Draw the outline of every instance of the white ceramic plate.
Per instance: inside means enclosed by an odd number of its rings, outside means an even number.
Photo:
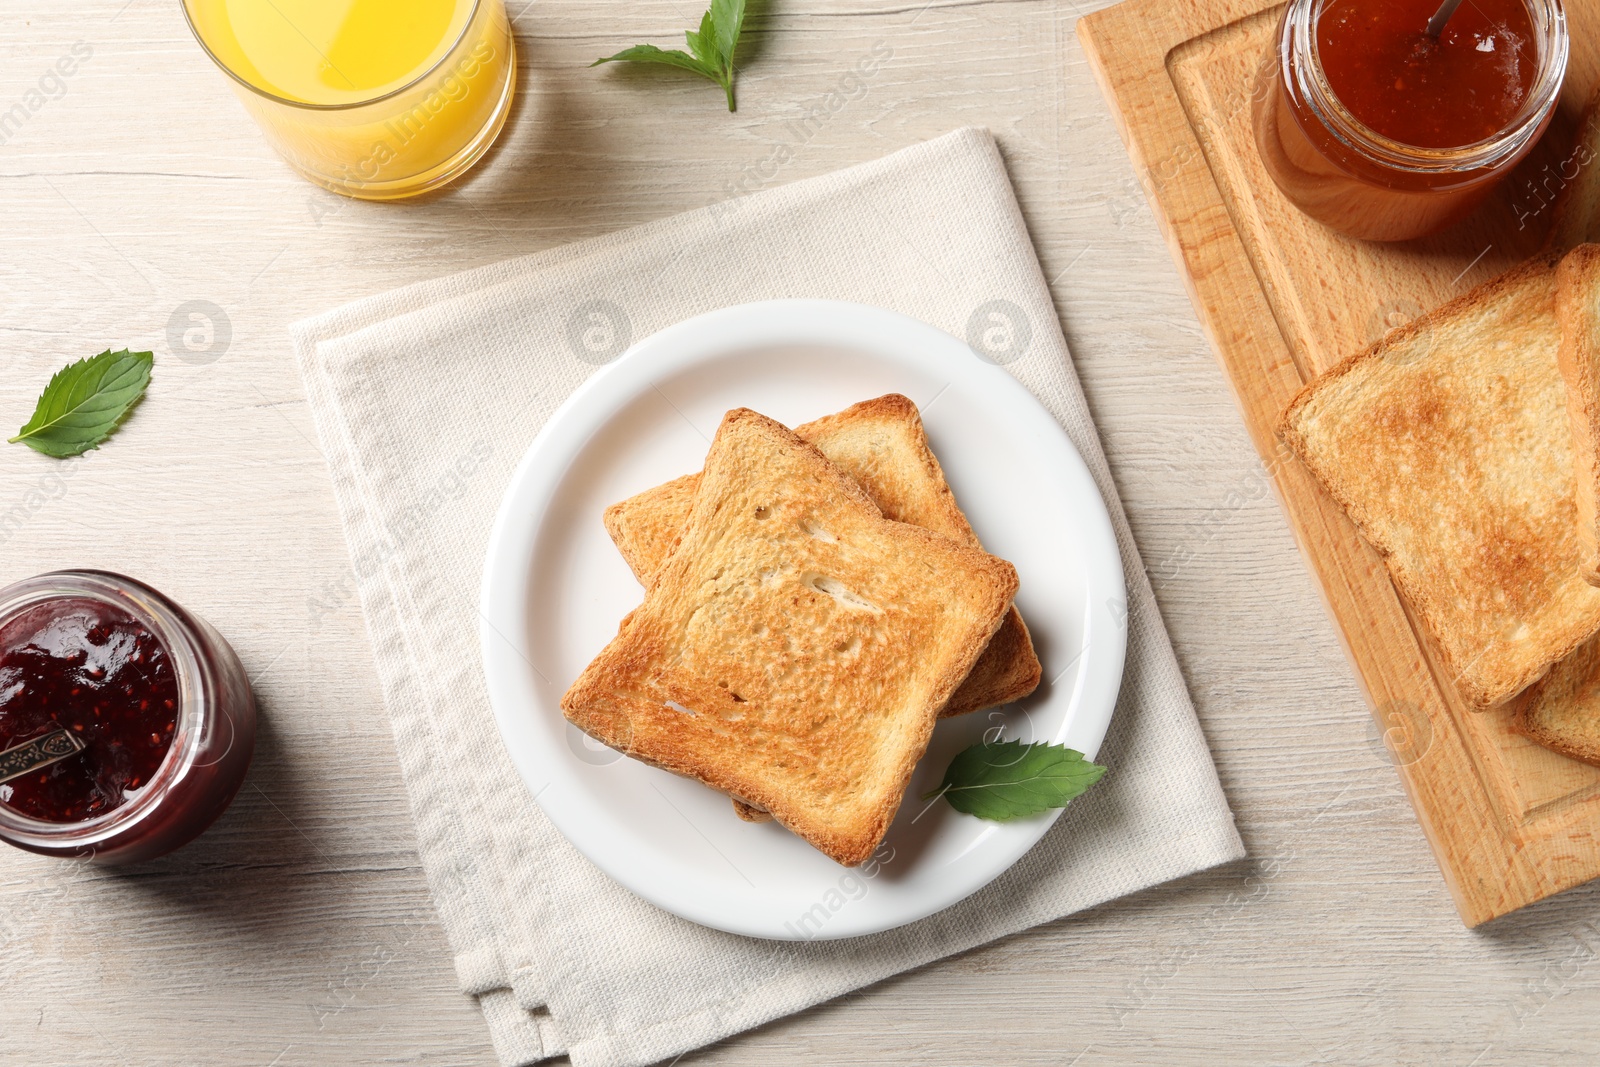
[[[1125,580],[1109,519],[1090,474],[1052,417],[1010,375],[947,334],[898,314],[844,302],[776,301],[728,308],[678,324],[643,341],[589,379],[552,417],[514,472],[491,535],[483,579],[481,642],[490,699],[509,755],[544,811],[582,853],[628,889],[668,911],[710,927],[769,939],[837,938],[883,931],[921,918],[961,901],[1006,870],[1046,832],[1059,812],[1005,824],[981,821],[919,797],[936,788],[952,755],[985,735],[1066,744],[1094,757],[1106,730],[1121,681],[1125,647]],[[842,868],[774,823],[749,824],[737,819],[726,796],[597,745],[563,720],[558,699],[643,595],[601,524],[605,506],[699,467],[725,410],[748,406],[792,426],[890,391],[916,401],[949,482],[987,550],[1013,562],[1022,580],[1018,600],[1045,669],[1038,693],[1012,706],[942,721],[877,858],[852,871]]]

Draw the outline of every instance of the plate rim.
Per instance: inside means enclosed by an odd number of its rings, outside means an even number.
[[[534,800],[569,844],[625,889],[672,914],[710,928],[769,940],[830,940],[889,931],[960,903],[1014,866],[1044,837],[1064,809],[1038,816],[982,874],[964,879],[926,907],[908,908],[888,921],[832,921],[819,934],[797,937],[778,928],[778,919],[763,922],[695,906],[691,894],[672,894],[632,865],[616,863],[575,824],[579,817],[544,798],[563,776],[559,754],[549,760],[514,741],[521,731],[513,716],[545,711],[522,700],[499,666],[509,654],[554,689],[508,635],[505,626],[523,638],[533,553],[543,512],[517,503],[547,503],[565,481],[565,470],[541,472],[541,460],[552,451],[576,455],[626,406],[659,381],[747,348],[806,344],[874,350],[892,362],[922,360],[969,375],[986,365],[994,370],[993,388],[1018,398],[1035,421],[1042,418],[1065,453],[1066,475],[1087,484],[1095,506],[1085,520],[1100,543],[1098,555],[1115,562],[1108,575],[1089,570],[1084,609],[1098,624],[1085,624],[1085,648],[1075,657],[1104,667],[1084,670],[1076,681],[1087,691],[1076,695],[1051,739],[1057,742],[1086,715],[1094,744],[1080,746],[1092,760],[1103,742],[1119,696],[1126,656],[1126,574],[1105,499],[1080,452],[1042,402],[1005,369],[986,359],[958,338],[910,316],[862,303],[814,299],[776,299],[733,305],[685,319],[645,337],[586,379],[555,409],[527,447],[507,481],[486,546],[479,600],[480,663],[500,742]],[[615,378],[624,380],[611,404],[599,403],[600,414],[588,411],[596,393],[612,389]],[[918,348],[916,357],[888,351],[887,338],[904,335],[900,348]],[[1089,661],[1087,654],[1099,634],[1114,638]],[[527,551],[508,564],[508,547],[520,539]],[[699,339],[699,352],[684,351],[684,342]],[[506,582],[506,569],[525,580]]]

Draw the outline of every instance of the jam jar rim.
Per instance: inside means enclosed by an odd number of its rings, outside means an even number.
[[[151,815],[196,761],[202,743],[207,712],[214,704],[213,687],[207,684],[208,673],[191,618],[177,604],[147,584],[116,572],[91,569],[68,569],[45,573],[0,588],[0,628],[29,607],[60,599],[92,599],[121,610],[152,630],[170,655],[179,692],[179,713],[172,743],[146,787],[132,800],[92,819],[60,823],[31,818],[0,802],[0,837],[45,847],[76,847],[90,851],[133,829]]]
[[[1570,58],[1570,40],[1563,0],[1525,0],[1541,50],[1541,65],[1525,104],[1499,133],[1474,143],[1452,148],[1431,148],[1411,145],[1382,135],[1355,117],[1337,97],[1323,72],[1315,29],[1323,11],[1333,0],[1288,0],[1276,51],[1280,77],[1286,89],[1296,96],[1329,133],[1349,149],[1376,164],[1392,170],[1428,174],[1482,171],[1518,155],[1539,134],[1558,102]]]

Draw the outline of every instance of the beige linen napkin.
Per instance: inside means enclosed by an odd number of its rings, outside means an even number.
[[[503,1064],[524,1065],[566,1053],[578,1067],[653,1063],[951,954],[1244,855],[1135,547],[999,154],[989,133],[969,128],[866,164],[600,238],[369,299],[294,327],[294,340],[337,497],[417,828],[419,850],[465,993],[478,999]],[[621,888],[580,856],[544,817],[503,751],[485,695],[477,644],[479,579],[488,533],[511,470],[552,412],[588,376],[634,341],[691,316],[731,304],[778,297],[842,298],[897,310],[960,336],[1011,371],[1053,414],[1092,470],[1112,517],[1128,581],[1128,654],[1122,696],[1100,758],[1111,770],[1014,868],[966,902],[895,932],[833,942],[770,943],[712,931],[664,913]]]

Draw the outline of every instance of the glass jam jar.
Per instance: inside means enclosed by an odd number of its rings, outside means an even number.
[[[9,750],[55,731],[72,731],[80,752],[0,784],[0,840],[32,852],[109,864],[136,862],[165,854],[198,836],[226,809],[242,783],[255,743],[256,704],[245,671],[230,646],[212,627],[144,583],[111,572],[70,569],[42,575],[0,589],[0,750]]]
[[[1507,11],[1487,11],[1481,3],[1462,6],[1439,39],[1427,39],[1424,30],[1439,0],[1289,0],[1273,50],[1263,64],[1253,103],[1254,136],[1265,168],[1284,194],[1305,213],[1345,235],[1380,241],[1408,240],[1438,231],[1469,215],[1536,144],[1549,122],[1563,83],[1570,48],[1562,0],[1493,0]],[[1486,130],[1475,125],[1490,113],[1486,100],[1506,105],[1507,116]],[[1513,21],[1525,34],[1507,28]]]

